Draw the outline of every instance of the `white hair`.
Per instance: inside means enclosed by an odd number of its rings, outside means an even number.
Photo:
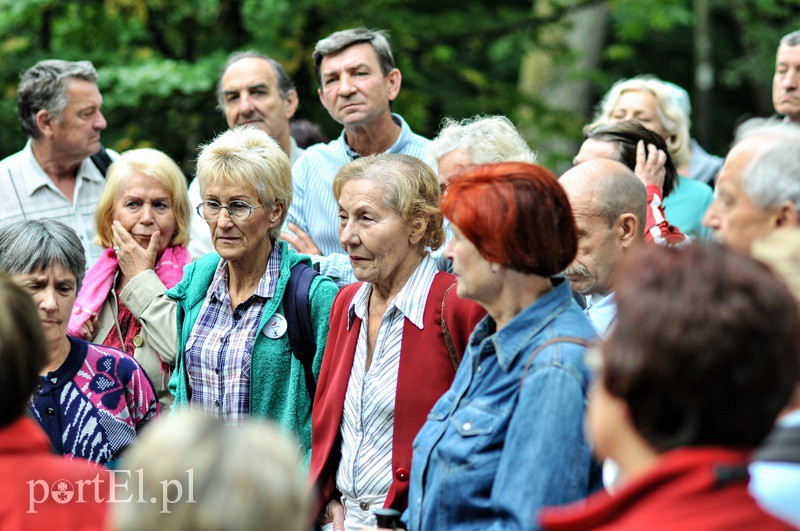
[[[459,121],[449,118],[444,119],[439,133],[432,141],[428,148],[437,163],[445,154],[457,149],[467,152],[471,157],[474,164],[517,161],[532,163],[536,163],[537,156],[509,119],[504,116],[483,116],[479,115]]]
[[[748,140],[758,139],[758,150],[743,174],[743,186],[748,198],[759,208],[778,208],[787,200],[794,204],[796,209],[800,212],[800,125],[771,119],[752,119],[745,122],[737,129],[734,146]]]

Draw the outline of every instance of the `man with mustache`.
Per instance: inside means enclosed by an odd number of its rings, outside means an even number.
[[[17,98],[17,112],[21,128],[29,139],[23,149],[0,162],[0,224],[14,220],[48,218],[60,221],[74,229],[80,237],[86,256],[87,266],[91,266],[104,250],[94,243],[95,229],[94,218],[96,206],[105,181],[105,170],[117,153],[101,148],[100,133],[108,126],[101,110],[103,99],[97,86],[98,74],[90,61],[42,60],[21,75]]]
[[[299,99],[294,83],[281,64],[266,55],[253,51],[240,51],[230,55],[223,67],[221,78],[217,86],[218,108],[223,111],[229,128],[244,125],[251,125],[268,133],[279,145],[289,158],[290,164],[294,164],[303,153],[290,133],[290,120],[297,110]],[[191,221],[189,252],[195,259],[214,250],[207,222],[199,214],[194,213]],[[196,178],[188,188],[190,203],[193,208],[203,200],[200,195],[199,183]]]
[[[574,289],[586,297],[587,305],[584,311],[601,337],[609,334],[616,315],[614,295],[613,271],[628,249],[645,239],[644,231],[647,205],[647,192],[644,185],[629,168],[620,162],[604,159],[597,159],[579,164],[564,174],[559,181],[569,198],[578,234],[578,252],[574,261],[564,272]]]
[[[294,197],[288,213],[287,225],[282,237],[298,251],[308,255],[320,265],[320,271],[342,286],[355,281],[348,255],[342,251],[338,236],[339,210],[332,188],[332,182],[340,168],[356,158],[385,152],[405,154],[424,159],[429,140],[415,134],[400,115],[391,112],[391,104],[399,94],[403,77],[397,68],[385,32],[356,28],[336,32],[317,43],[313,54],[319,97],[332,118],[344,126],[342,134],[330,143],[311,146],[293,168]]]
[[[800,123],[800,29],[788,34],[781,39],[776,58],[776,66],[773,81],[773,89],[772,94],[775,111],[780,115],[784,116],[786,121]]]

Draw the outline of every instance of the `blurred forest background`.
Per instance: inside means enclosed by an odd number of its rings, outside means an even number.
[[[430,137],[436,134],[441,118],[500,113],[508,115],[523,131],[545,164],[556,170],[571,159],[598,99],[616,79],[649,72],[685,87],[693,97],[693,133],[709,151],[724,155],[736,124],[746,117],[772,115],[771,82],[779,37],[800,27],[800,0],[139,0],[0,0],[0,157],[18,151],[25,142],[16,119],[16,88],[20,73],[41,59],[91,60],[98,69],[108,127],[101,138],[106,145],[120,151],[136,147],[158,147],[175,158],[191,178],[198,144],[209,140],[227,126],[212,94],[227,53],[242,49],[255,49],[279,59],[296,82],[301,104],[296,116],[316,121],[333,138],[341,129],[318,102],[311,58],[315,42],[333,31],[356,26],[387,29],[404,84],[395,106],[416,132]]]

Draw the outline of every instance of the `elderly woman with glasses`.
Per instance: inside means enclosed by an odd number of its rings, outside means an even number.
[[[290,276],[313,273],[309,259],[290,250],[278,237],[292,199],[292,181],[288,158],[268,135],[250,126],[226,131],[202,149],[196,171],[204,201],[196,208],[208,223],[216,252],[204,256],[185,268],[183,280],[163,297],[154,297],[150,304],[163,307],[165,336],[172,334],[177,349],[176,364],[169,386],[175,397],[173,408],[190,403],[233,424],[249,416],[271,419],[298,438],[308,460],[311,443],[311,408],[314,382],[309,377],[318,375],[328,330],[328,315],[338,288],[327,277],[314,275],[306,291],[286,294]],[[310,330],[309,342],[302,342],[292,317],[285,307],[289,298],[301,300],[297,307]],[[313,348],[307,364],[301,361],[301,352],[293,352],[295,344]]]

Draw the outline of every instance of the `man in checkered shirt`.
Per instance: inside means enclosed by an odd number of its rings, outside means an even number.
[[[106,121],[101,111],[102,97],[97,86],[97,72],[89,61],[72,62],[57,60],[43,60],[22,74],[18,89],[18,116],[22,130],[28,138],[25,148],[0,162],[0,224],[19,219],[53,218],[74,228],[82,240],[89,268],[104,250],[92,242],[95,234],[94,217],[96,205],[105,181],[104,174],[90,157],[100,150],[100,132],[106,128]],[[113,159],[116,153],[108,152]]]

